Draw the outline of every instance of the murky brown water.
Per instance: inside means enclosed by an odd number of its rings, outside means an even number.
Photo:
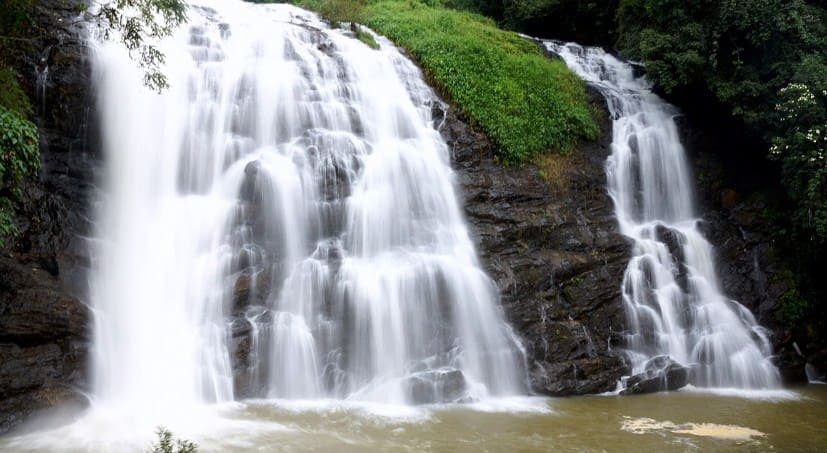
[[[585,452],[692,451],[797,451],[806,452],[827,451],[827,386],[812,385],[762,399],[683,391],[665,394],[630,397],[599,396],[552,399],[536,398],[489,403],[468,408],[404,408],[380,406],[358,406],[332,402],[275,404],[265,401],[240,404],[222,411],[227,426],[191,434],[203,451],[275,452],[329,451],[342,453],[372,451],[502,452],[567,451]],[[22,438],[0,439],[0,451],[84,451],[89,450],[116,451],[129,450],[123,445],[96,446],[95,434],[76,428],[72,430],[54,432],[50,442],[40,443],[37,434]],[[81,432],[87,437],[83,445],[77,443]],[[103,437],[110,433],[100,428],[94,432]]]

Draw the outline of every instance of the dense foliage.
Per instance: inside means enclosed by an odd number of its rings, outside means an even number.
[[[0,105],[0,244],[2,244],[2,238],[14,233],[15,229],[12,220],[14,209],[14,204],[20,196],[19,184],[24,177],[37,175],[39,168],[38,136],[36,127],[19,113]]]
[[[342,9],[354,6],[332,6],[336,1],[313,0],[299,3],[325,13],[335,13],[336,20],[358,20],[405,48],[422,66],[426,74],[445,95],[449,97],[497,144],[503,160],[512,163],[523,162],[547,150],[566,151],[580,139],[595,137],[597,129],[587,102],[583,83],[562,62],[546,58],[537,45],[513,33],[498,29],[492,21],[476,14],[443,8],[437,1],[366,1],[364,7],[341,14]]]
[[[6,0],[0,13],[0,247],[4,244],[6,238],[14,235],[17,231],[13,220],[15,209],[20,197],[20,183],[24,177],[35,176],[40,168],[37,127],[28,119],[34,114],[28,97],[19,83],[19,75],[11,67],[11,57],[15,49],[22,44],[28,44],[27,32],[31,24],[33,0]]]
[[[818,88],[802,83],[790,83],[778,92],[778,103],[776,107],[778,125],[773,130],[771,157],[782,163],[782,176],[790,197],[794,203],[793,217],[794,223],[799,229],[799,235],[806,239],[813,245],[823,245],[827,239],[827,159],[827,90],[823,86]]]
[[[782,163],[782,181],[795,205],[793,227],[799,238],[821,244],[827,242],[827,178],[824,161],[818,158],[824,151],[824,142],[818,134],[827,128],[824,92],[827,87],[827,15],[822,7],[799,0],[753,0],[737,1],[707,0],[695,2],[664,0],[622,0],[618,15],[621,31],[621,48],[634,57],[642,59],[647,65],[647,74],[666,92],[707,93],[728,111],[732,118],[743,125],[743,132],[772,147],[771,157]]]

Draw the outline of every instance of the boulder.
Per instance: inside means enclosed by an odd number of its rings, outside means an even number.
[[[58,280],[45,270],[21,264],[14,256],[0,256],[0,275],[4,275],[0,283],[0,432],[4,432],[23,420],[31,412],[67,402],[86,401],[79,390],[84,386],[87,351],[87,328],[90,315],[86,306],[66,291]]]
[[[439,403],[460,402],[466,397],[467,383],[463,373],[459,369],[445,368],[443,369],[431,370],[415,373],[403,380],[402,385],[408,395],[410,402],[414,404],[432,404]]]
[[[689,374],[689,369],[675,361],[666,355],[651,358],[645,365],[643,372],[630,377],[625,382],[625,388],[619,394],[626,395],[653,393],[663,391],[672,391],[680,389],[688,384]]]

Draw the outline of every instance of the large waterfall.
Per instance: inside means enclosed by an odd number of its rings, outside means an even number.
[[[570,67],[605,96],[613,121],[612,153],[606,164],[609,193],[613,200],[621,232],[634,240],[634,250],[621,285],[629,332],[627,344],[635,374],[643,372],[652,359],[664,355],[691,368],[690,382],[702,387],[774,388],[779,386],[779,373],[768,357],[771,352],[766,333],[747,309],[722,293],[716,273],[713,248],[699,231],[689,167],[674,118],[678,111],[652,93],[647,80],[635,76],[632,67],[600,49],[547,41],[546,47],[563,58]]]
[[[98,45],[94,58],[106,160],[91,286],[95,313],[93,383],[96,404],[152,414],[192,405],[251,397],[299,399],[338,398],[401,404],[465,401],[527,392],[521,347],[500,313],[497,287],[480,267],[457,200],[447,147],[432,123],[431,110],[439,102],[416,67],[380,36],[381,49],[373,50],[344,29],[330,29],[312,13],[287,5],[255,5],[239,1],[206,0],[190,8],[190,25],[162,44],[170,88],[158,95],[141,86],[141,72],[118,45]]]

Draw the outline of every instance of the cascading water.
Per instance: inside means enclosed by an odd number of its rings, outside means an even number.
[[[416,67],[383,38],[381,50],[373,50],[341,30],[331,30],[309,12],[287,5],[254,5],[238,1],[205,0],[190,10],[190,26],[162,44],[168,63],[164,70],[172,86],[159,96],[141,87],[140,72],[117,45],[99,45],[94,58],[107,164],[91,288],[95,313],[94,390],[96,404],[151,414],[199,404],[249,397],[300,398],[343,398],[401,404],[459,401],[527,392],[521,347],[499,312],[497,287],[480,268],[456,198],[447,147],[431,123],[431,103],[438,102]]]
[[[722,295],[716,273],[712,246],[700,233],[694,207],[690,172],[674,118],[678,111],[651,92],[649,82],[634,75],[632,66],[617,59],[601,49],[547,41],[544,46],[561,56],[567,65],[605,96],[613,121],[612,153],[606,164],[609,192],[614,202],[621,232],[635,241],[634,255],[627,267],[622,284],[622,291],[630,332],[627,343],[635,374],[643,372],[654,358],[665,355],[691,368],[690,383],[705,387],[774,388],[779,386],[779,373],[768,357],[771,352],[765,331],[746,308]]]

